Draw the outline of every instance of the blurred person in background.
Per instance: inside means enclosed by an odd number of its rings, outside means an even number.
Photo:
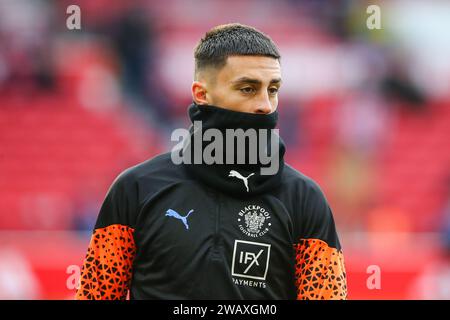
[[[404,61],[408,59],[404,53],[396,52],[392,52],[388,57],[388,64],[387,71],[382,79],[380,79],[380,86],[382,94],[389,103],[394,106],[397,105],[409,111],[418,112],[426,110],[427,102],[425,94],[422,91],[412,80],[408,72],[408,64]]]
[[[157,50],[157,29],[154,22],[155,18],[145,5],[136,3],[132,5],[111,22],[104,33],[109,36],[116,53],[120,61],[122,85],[125,97],[129,99],[131,104],[137,107],[153,126],[161,126],[161,128],[170,126],[171,120],[171,116],[168,99],[169,93],[162,84],[157,74],[157,62],[156,58]]]
[[[52,5],[46,1],[36,0],[38,1],[17,0],[19,1],[6,1],[0,3],[0,89],[13,90],[20,88],[22,93],[29,95],[37,94],[48,91],[51,92],[56,88],[53,41],[55,33],[54,22],[54,9]]]
[[[277,141],[276,147],[264,140],[261,148],[268,149],[278,169],[266,175],[261,173],[266,164],[250,161],[249,142],[233,150],[221,147],[227,153],[248,155],[243,163],[233,164],[217,162],[211,164],[187,162],[175,165],[172,153],[163,154],[126,170],[119,175],[111,186],[100,210],[82,270],[77,299],[125,299],[129,293],[130,299],[347,299],[347,288],[344,258],[330,207],[320,187],[311,179],[284,163],[285,148],[281,139],[275,133],[268,139]],[[189,107],[189,115],[192,122],[201,121],[203,128],[223,132],[227,129],[242,130],[273,130],[278,120],[278,92],[281,85],[280,55],[276,46],[270,38],[252,27],[239,24],[229,24],[214,27],[201,39],[195,50],[195,77],[192,87],[193,102]],[[182,150],[172,151],[194,154],[199,132],[191,125],[188,142]],[[208,146],[199,141],[202,155]]]

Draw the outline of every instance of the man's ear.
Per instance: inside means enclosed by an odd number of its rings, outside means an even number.
[[[193,100],[195,103],[201,105],[208,104],[206,96],[207,91],[205,87],[204,83],[203,83],[199,81],[194,81],[191,88]]]

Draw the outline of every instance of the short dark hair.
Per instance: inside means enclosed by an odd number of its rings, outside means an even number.
[[[220,68],[224,66],[228,57],[232,55],[258,55],[272,57],[276,59],[280,59],[280,54],[275,44],[269,36],[252,27],[238,23],[231,23],[217,26],[208,31],[196,46],[194,51],[195,63],[195,75],[197,75],[198,71],[206,67],[211,67]]]

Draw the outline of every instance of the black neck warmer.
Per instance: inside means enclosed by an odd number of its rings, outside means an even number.
[[[190,128],[190,135],[183,149],[183,153],[190,148],[192,162],[184,164],[189,173],[192,177],[213,188],[234,196],[243,198],[263,193],[278,186],[280,182],[284,163],[283,157],[285,152],[285,146],[280,137],[270,130],[266,130],[267,136],[256,135],[258,152],[260,145],[272,158],[271,162],[263,161],[258,156],[256,161],[250,159],[249,151],[250,147],[250,139],[245,139],[245,144],[238,148],[239,143],[234,143],[234,164],[227,164],[226,156],[227,150],[223,147],[223,163],[206,164],[203,160],[199,163],[194,163],[194,146],[201,146],[202,152],[213,142],[201,138],[207,129],[215,129],[222,133],[224,146],[226,143],[226,129],[241,129],[245,131],[252,128],[258,133],[260,129],[274,129],[278,119],[278,113],[274,112],[266,115],[237,112],[210,105],[198,105],[194,103],[189,106],[188,114],[192,122],[201,121],[201,135],[193,124]],[[267,171],[262,173],[261,169],[272,167],[275,160],[278,170],[268,170],[272,173],[267,175]],[[271,140],[276,142],[276,150],[271,150]],[[236,155],[241,155],[243,163],[238,163]],[[196,144],[196,140],[202,141]]]

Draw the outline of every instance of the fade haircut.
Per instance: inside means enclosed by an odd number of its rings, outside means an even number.
[[[228,56],[237,55],[256,55],[272,57],[276,59],[280,59],[280,54],[275,44],[269,36],[252,27],[236,23],[231,23],[217,26],[208,31],[196,46],[194,51],[195,63],[195,70],[194,77],[197,81],[198,73],[206,68],[212,67],[218,69],[222,68],[226,63]]]

